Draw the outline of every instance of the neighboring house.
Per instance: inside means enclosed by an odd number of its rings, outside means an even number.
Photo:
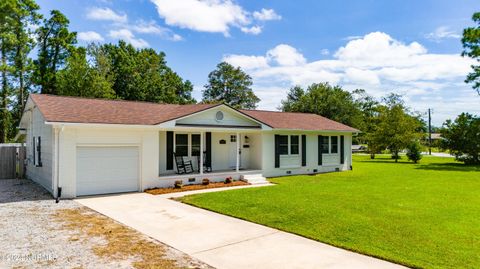
[[[352,151],[353,153],[364,152],[367,150],[367,147],[363,145],[352,145]]]
[[[277,112],[254,110],[237,110],[222,104],[203,104],[181,105],[81,98],[31,94],[19,127],[26,134],[27,156],[27,176],[42,185],[56,197],[60,187],[62,197],[133,191],[142,191],[147,188],[173,186],[175,180],[183,180],[186,184],[194,182],[199,183],[204,177],[213,180],[223,180],[229,176],[254,180],[258,178],[298,174],[310,174],[351,169],[351,150],[352,136],[358,130],[314,114]],[[177,175],[174,154],[193,164],[195,173]],[[211,173],[197,168],[204,166],[211,168]]]

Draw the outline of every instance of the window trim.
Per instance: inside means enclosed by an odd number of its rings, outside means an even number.
[[[182,157],[192,158],[193,157],[198,157],[201,155],[197,156],[193,155],[192,152],[193,145],[192,142],[192,135],[199,135],[200,137],[200,147],[201,149],[202,138],[201,133],[197,132],[188,133],[186,132],[174,132],[174,137],[173,146],[175,154],[177,145],[176,140],[176,135],[187,135],[187,155]]]
[[[339,152],[339,137],[337,136],[330,136],[330,141],[329,154],[338,154]],[[332,152],[333,146],[333,142],[332,144],[333,139],[331,138],[335,137],[336,139],[336,152]]]
[[[279,141],[278,145],[279,149],[279,155],[282,156],[286,156],[290,155],[289,152],[290,154],[289,144],[290,146],[289,139],[289,135],[279,135]],[[286,154],[282,154],[280,148],[286,145],[287,149]],[[287,138],[286,143],[287,144],[281,143],[281,141],[282,137],[286,137]]]
[[[300,135],[289,135],[289,155],[292,156],[299,156],[301,154],[300,145]],[[296,136],[297,138],[297,144],[296,142],[297,149],[297,153],[293,154],[292,151],[292,145],[293,145],[291,141],[292,141],[292,136]]]
[[[33,141],[32,145],[33,151],[33,165],[36,167],[42,167],[41,150],[41,136],[33,136]]]
[[[286,136],[287,138],[287,154],[278,154],[281,156],[286,156],[297,157],[301,156],[302,151],[301,148],[301,144],[300,140],[301,136],[300,134],[279,134],[279,137]],[[292,154],[291,152],[292,147],[291,138],[292,136],[296,136],[298,137],[297,144],[296,144],[298,148],[298,153]],[[286,145],[279,142],[279,148],[280,146],[281,145]]]
[[[322,139],[321,143],[322,141],[321,148],[321,154],[330,154],[331,141],[330,136],[326,135],[322,135]],[[327,144],[325,145],[327,145],[327,152],[324,152],[323,149],[323,145]],[[329,141],[326,143],[324,143],[323,139],[327,139]]]

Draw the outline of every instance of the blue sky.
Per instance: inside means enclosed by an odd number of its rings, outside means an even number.
[[[222,59],[242,67],[254,80],[253,90],[262,100],[258,108],[275,110],[291,86],[327,81],[333,84],[338,84],[349,90],[363,88],[376,97],[381,97],[392,91],[403,94],[408,105],[415,110],[424,111],[429,107],[434,109],[433,122],[438,126],[447,118],[451,118],[462,112],[480,114],[480,97],[463,81],[472,61],[459,56],[461,49],[460,36],[463,28],[472,25],[470,18],[474,11],[480,11],[480,3],[472,0],[458,1],[369,0],[357,1],[302,1],[148,0],[86,0],[54,1],[40,0],[39,4],[44,14],[53,9],[60,9],[71,21],[71,30],[79,33],[79,44],[93,42],[115,42],[119,39],[124,39],[138,47],[150,47],[166,53],[168,64],[185,79],[189,79],[195,85],[194,96],[199,100],[208,74]]]

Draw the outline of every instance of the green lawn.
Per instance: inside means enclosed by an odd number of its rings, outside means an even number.
[[[279,185],[271,187],[253,188],[188,196],[182,200],[190,204],[297,234],[336,246],[414,267],[439,268],[480,268],[480,167],[465,166],[449,158],[426,157],[418,164],[407,163],[404,156],[400,163],[395,163],[387,156],[381,156],[371,161],[368,156],[354,156],[354,171],[323,174],[312,176],[293,176],[270,179]]]

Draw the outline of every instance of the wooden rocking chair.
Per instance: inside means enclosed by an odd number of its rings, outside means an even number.
[[[191,160],[185,161],[183,157],[184,156],[177,156],[174,152],[173,154],[174,156],[177,169],[177,174],[189,174],[194,172],[193,166]]]

